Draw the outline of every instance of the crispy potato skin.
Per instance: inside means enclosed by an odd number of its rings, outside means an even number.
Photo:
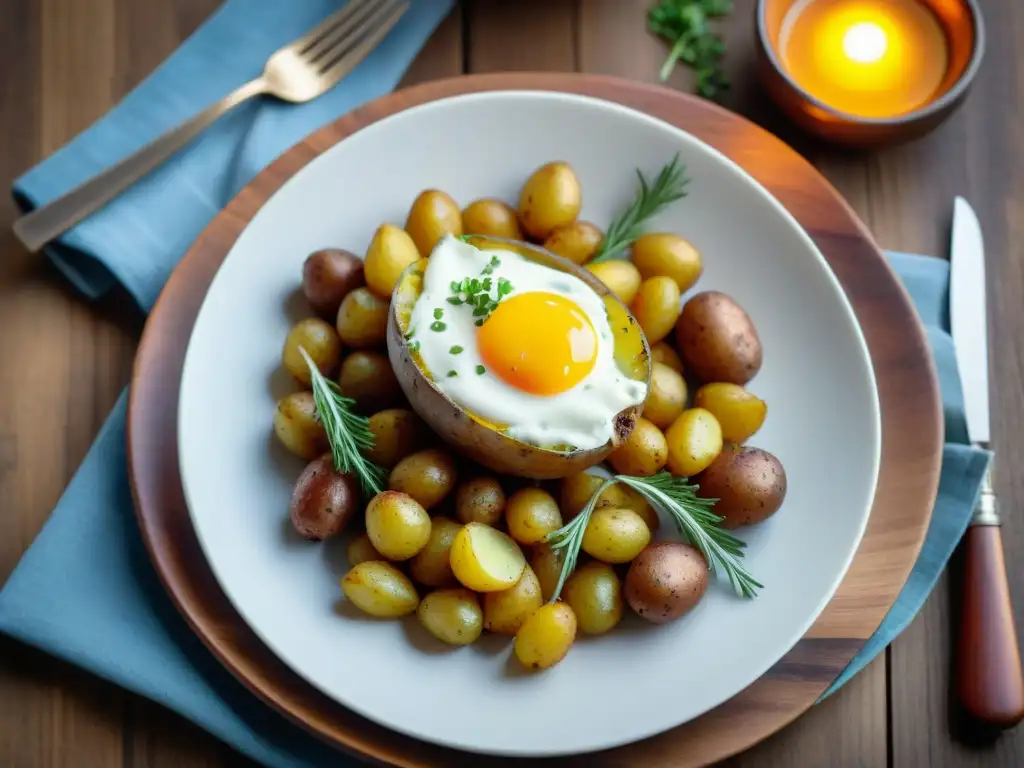
[[[695,481],[699,486],[698,494],[706,498],[718,498],[714,512],[723,517],[722,526],[731,529],[760,522],[776,513],[784,501],[787,490],[787,481],[784,469],[777,457],[762,449],[727,444],[719,456]]]

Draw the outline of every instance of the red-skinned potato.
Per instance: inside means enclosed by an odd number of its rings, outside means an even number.
[[[335,536],[343,531],[355,514],[360,504],[360,492],[356,478],[334,471],[332,454],[326,453],[308,464],[294,485],[289,511],[293,526],[300,535],[309,540],[318,541]]]
[[[712,464],[694,479],[699,486],[698,494],[703,497],[718,499],[713,511],[723,517],[722,526],[731,529],[760,522],[778,511],[785,499],[787,488],[786,474],[780,461],[773,454],[758,448],[727,444]]]
[[[744,385],[756,375],[762,365],[762,346],[753,322],[747,313],[728,295],[715,291],[706,291],[695,295],[685,303],[675,329],[677,346],[689,372],[693,373],[702,383],[725,382]]]
[[[351,291],[365,284],[362,260],[349,251],[338,249],[322,249],[311,254],[304,262],[302,273],[302,291],[316,313],[325,319],[332,321],[336,318],[342,300]]]
[[[624,592],[628,605],[641,617],[655,624],[663,624],[676,620],[692,609],[704,595],[709,581],[709,568],[702,554],[692,546],[679,542],[666,541],[650,544],[631,562],[625,581]]]

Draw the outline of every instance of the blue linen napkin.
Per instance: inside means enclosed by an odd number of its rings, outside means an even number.
[[[173,709],[261,764],[278,768],[355,764],[354,760],[327,747],[258,701],[219,664],[188,628],[165,593],[147,557],[132,512],[125,453],[126,398],[123,394],[45,527],[0,592],[0,630]],[[165,166],[70,232],[46,253],[85,295],[95,297],[119,280],[147,310],[181,255],[212,217],[246,181],[288,147],[324,123],[393,88],[414,56],[450,8],[450,0],[415,0],[412,8],[378,49],[336,89],[308,105],[283,107],[267,101],[249,105],[217,124]],[[14,196],[25,209],[47,202],[258,73],[267,55],[341,5],[340,0],[292,0],[284,4],[257,0],[229,0],[175,54],[106,117],[15,183]],[[910,291],[928,331],[940,375],[947,420],[947,439],[938,502],[921,556],[889,617],[829,692],[858,671],[905,628],[925,600],[968,522],[989,454],[967,447],[959,386],[945,314],[948,269],[944,261],[891,253],[891,261]]]

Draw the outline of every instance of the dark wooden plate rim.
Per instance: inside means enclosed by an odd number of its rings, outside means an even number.
[[[176,446],[178,393],[182,363],[194,320],[213,276],[243,229],[267,199],[304,165],[354,132],[410,107],[460,94],[483,91],[538,90],[581,94],[623,104],[683,128],[733,159],[775,195],[812,237],[840,280],[864,330],[878,382],[883,427],[881,468],[868,530],[842,584],[811,629],[771,670],[734,698],[694,720],[643,741],[576,758],[530,761],[563,765],[612,766],[635,765],[686,766],[711,763],[745,750],[785,726],[811,706],[873,633],[899,593],[920,550],[934,504],[941,464],[943,425],[938,383],[925,336],[906,292],[864,226],[834,188],[793,150],[754,124],[711,103],[665,88],[607,76],[542,73],[514,73],[464,76],[427,83],[387,95],[314,132],[267,167],[228,204],[199,237],[170,278],[148,320],[135,361],[128,413],[128,462],[137,518],[149,555],[174,604],[203,643],[250,690],[279,712],[334,746],[384,764],[407,766],[475,765],[480,758],[398,734],[351,712],[304,681],[266,648],[234,610],[214,578],[196,540],[182,494]],[[489,765],[514,765],[519,761],[487,757]]]

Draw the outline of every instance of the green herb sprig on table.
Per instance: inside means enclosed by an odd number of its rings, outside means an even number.
[[[660,0],[648,13],[648,27],[652,32],[668,41],[672,46],[669,54],[660,71],[660,79],[663,83],[669,77],[677,62],[681,61],[695,69],[697,93],[710,100],[716,100],[729,88],[729,81],[721,66],[726,46],[720,36],[710,31],[708,24],[710,19],[727,15],[733,10],[733,0]]]
[[[662,168],[653,182],[649,182],[642,172],[637,168],[639,187],[632,203],[615,217],[608,228],[601,246],[590,262],[593,263],[613,258],[619,255],[643,234],[645,223],[668,205],[686,196],[689,182],[685,172],[685,166],[680,165],[678,153],[672,160]]]
[[[745,543],[720,526],[721,518],[712,511],[715,501],[696,496],[697,487],[664,471],[650,477],[616,475],[606,480],[595,492],[581,511],[570,523],[547,535],[546,539],[552,550],[565,552],[561,573],[551,601],[557,600],[566,581],[575,568],[582,545],[583,536],[597,502],[606,489],[618,481],[634,489],[656,508],[669,515],[683,537],[703,554],[712,572],[724,574],[738,595],[752,599],[763,586],[741,564]]]
[[[354,475],[367,495],[372,497],[384,489],[385,471],[366,457],[363,453],[374,446],[374,437],[367,418],[353,412],[355,401],[342,395],[338,384],[323,376],[304,348],[299,348],[310,370],[312,391],[317,418],[324,427],[333,458],[334,468],[337,472]]]

